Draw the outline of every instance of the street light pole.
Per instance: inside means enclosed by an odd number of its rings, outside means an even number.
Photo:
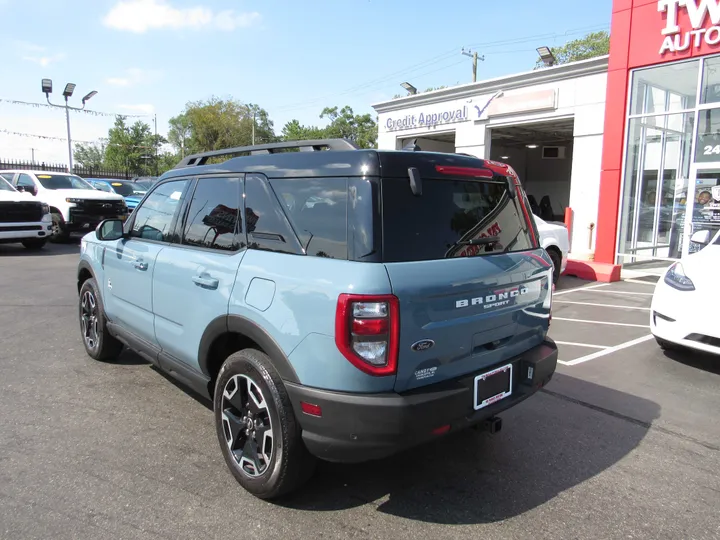
[[[73,161],[69,111],[70,109],[80,111],[85,109],[87,101],[98,93],[94,90],[90,92],[82,98],[82,107],[74,107],[70,106],[68,101],[77,86],[73,83],[67,83],[63,92],[63,96],[65,101],[65,105],[58,105],[51,102],[49,96],[52,92],[52,79],[42,79],[42,92],[45,93],[48,104],[51,106],[65,109],[67,128],[68,154],[69,172],[72,173],[73,169]]]
[[[69,165],[69,173],[73,173],[73,158],[72,153],[71,134],[70,127],[69,106],[67,100],[67,96],[65,99],[65,108],[67,128],[68,155]]]

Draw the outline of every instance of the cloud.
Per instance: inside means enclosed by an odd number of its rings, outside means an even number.
[[[204,6],[181,8],[174,7],[168,0],[121,0],[115,4],[104,18],[102,23],[111,28],[136,33],[143,33],[155,29],[190,29],[213,28],[223,31],[231,31],[237,28],[246,27],[258,22],[260,18],[260,14],[256,12],[237,12],[233,10],[226,10],[215,13],[211,8]]]
[[[136,112],[149,115],[154,113],[155,109],[154,105],[150,104],[118,104],[117,108],[133,112]]]
[[[46,47],[29,42],[19,40],[14,42],[14,45],[22,60],[34,63],[39,65],[45,67],[53,63],[65,59],[65,53],[46,54]]]
[[[106,78],[106,83],[114,86],[125,87],[136,86],[134,85],[152,83],[158,81],[162,76],[161,72],[152,70],[146,70],[138,68],[128,68],[122,76],[115,76]]]
[[[45,67],[52,63],[65,59],[65,55],[62,53],[52,55],[48,56],[22,56],[23,60],[38,64],[43,67]]]

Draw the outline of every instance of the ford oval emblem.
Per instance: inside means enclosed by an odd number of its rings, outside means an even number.
[[[427,350],[431,348],[435,345],[435,341],[428,339],[424,339],[426,340],[421,340],[415,343],[411,347],[411,349],[418,352]]]

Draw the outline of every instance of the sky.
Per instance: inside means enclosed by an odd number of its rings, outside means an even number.
[[[408,81],[420,90],[443,85],[449,86],[471,82],[473,61],[460,50],[476,51],[486,59],[478,64],[478,80],[532,70],[537,56],[535,49],[542,45],[557,46],[592,31],[609,30],[612,0],[319,0],[66,0],[0,0],[0,159],[31,159],[33,148],[36,162],[67,164],[65,109],[16,105],[7,100],[46,104],[40,79],[52,78],[54,86],[50,101],[62,104],[62,90],[68,81],[77,85],[69,104],[80,107],[82,97],[92,90],[99,92],[86,104],[89,110],[110,113],[104,116],[70,112],[72,141],[94,141],[106,136],[116,114],[138,114],[151,125],[156,114],[159,134],[167,134],[167,120],[183,111],[186,103],[215,96],[257,104],[268,111],[278,134],[286,122],[295,119],[306,125],[323,125],[318,116],[325,106],[351,106],[356,113],[374,113],[371,105],[404,93],[399,83]],[[26,135],[39,135],[58,138],[52,141]]]

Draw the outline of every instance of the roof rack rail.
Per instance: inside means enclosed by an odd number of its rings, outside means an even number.
[[[296,148],[302,151],[315,151],[328,150],[332,151],[355,150],[359,148],[347,139],[324,139],[282,142],[248,146],[231,148],[200,153],[191,155],[184,158],[174,167],[175,169],[187,167],[204,165],[209,158],[242,153],[250,153],[251,155],[275,153],[280,150]]]

